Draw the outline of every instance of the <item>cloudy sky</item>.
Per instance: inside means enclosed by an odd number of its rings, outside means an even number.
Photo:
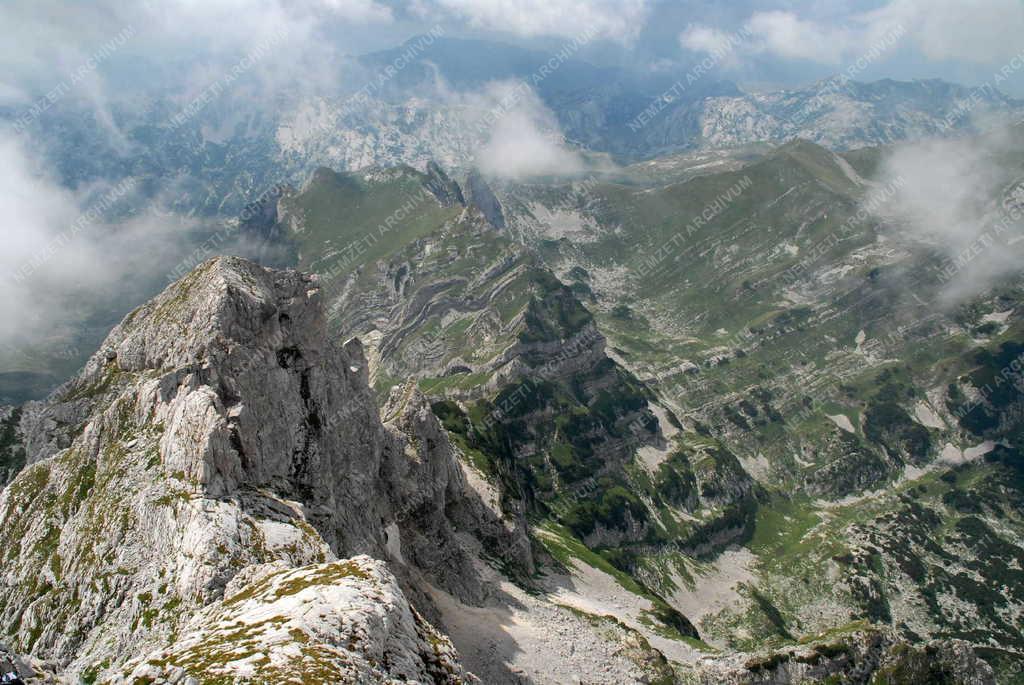
[[[149,0],[134,3],[109,0],[76,3],[47,0],[7,0],[0,5],[0,66],[0,106],[25,104],[63,82],[121,32],[129,29],[131,37],[113,54],[75,80],[76,97],[98,97],[128,81],[157,89],[170,79],[197,80],[220,59],[234,59],[256,45],[283,36],[282,45],[261,69],[288,81],[298,73],[309,79],[333,77],[324,67],[338,57],[387,48],[438,26],[447,36],[495,39],[541,49],[555,49],[565,40],[586,33],[597,37],[583,53],[588,60],[662,71],[685,70],[731,38],[740,38],[729,58],[717,64],[718,75],[750,88],[796,86],[845,71],[860,80],[942,78],[975,86],[989,82],[1015,97],[1024,97],[1024,2],[1013,0],[625,0]],[[873,60],[857,62],[879,44],[886,48]]]
[[[281,109],[281,98],[359,88],[367,83],[366,69],[348,57],[395,47],[424,34],[494,40],[556,55],[568,43],[586,36],[579,57],[597,64],[619,66],[660,78],[634,78],[638,84],[680,78],[697,63],[711,62],[710,79],[730,80],[749,90],[800,86],[841,73],[856,80],[938,78],[973,86],[989,85],[1024,100],[1024,0],[135,0],[0,0],[0,177],[5,189],[0,208],[7,221],[5,249],[0,250],[0,281],[6,296],[0,306],[0,368],[8,350],[34,349],[39,339],[72,339],[88,307],[136,290],[182,257],[185,233],[199,230],[189,218],[167,213],[126,212],[124,218],[102,217],[69,233],[69,227],[112,189],[85,173],[70,179],[45,155],[46,146],[55,139],[77,164],[131,157],[133,145],[115,122],[163,106],[176,113],[214,93],[234,71],[242,72],[212,120],[233,128],[235,113]],[[551,113],[532,92],[504,115],[476,160],[481,169],[512,178],[579,169],[584,159],[563,145]],[[980,164],[959,148],[937,147],[897,159],[894,170],[949,170],[968,187]],[[971,218],[972,208],[944,190],[935,201],[929,194],[950,180],[942,176],[905,202],[904,213],[934,227],[936,206],[943,217]],[[49,112],[90,113],[99,127],[86,142],[38,132],[33,125]],[[509,84],[494,83],[450,96],[469,111],[496,111]],[[203,129],[203,136],[216,141],[219,131]]]

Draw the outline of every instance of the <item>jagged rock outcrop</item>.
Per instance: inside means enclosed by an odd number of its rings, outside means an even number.
[[[22,408],[9,406],[0,406],[0,486],[4,485],[10,481],[24,465],[25,461],[24,437],[20,428],[20,423],[23,413]]]
[[[385,474],[391,501],[395,503],[396,532],[388,532],[387,545],[389,557],[409,566],[429,573],[434,583],[473,604],[483,601],[488,591],[472,569],[473,560],[483,553],[498,554],[510,563],[509,569],[531,574],[533,570],[532,554],[526,533],[526,522],[523,517],[505,518],[499,508],[487,504],[469,485],[462,462],[454,457],[448,435],[438,421],[425,397],[412,385],[395,389],[382,412],[387,428],[418,449],[419,459],[397,460],[389,464],[393,471]],[[460,535],[458,531],[473,531],[473,536]]]
[[[367,364],[358,341],[335,345],[328,336],[317,278],[292,271],[273,271],[234,257],[208,261],[125,318],[79,376],[48,405],[36,410],[38,452],[0,497],[0,545],[7,561],[0,582],[0,617],[17,651],[54,660],[70,674],[99,673],[111,678],[128,659],[147,652],[167,653],[167,666],[177,666],[175,646],[186,633],[198,644],[217,639],[197,634],[243,583],[242,571],[271,563],[316,577],[344,557],[362,553],[389,561],[403,592],[390,592],[395,616],[408,616],[406,590],[427,614],[432,611],[417,583],[430,582],[471,603],[486,591],[474,578],[472,556],[482,548],[527,573],[532,570],[529,545],[520,526],[504,522],[481,502],[463,478],[451,444],[412,395],[384,427],[367,384]],[[345,602],[327,598],[318,610],[344,620]],[[383,569],[370,573],[378,585],[398,588]],[[385,674],[410,678],[417,668],[403,666]],[[392,663],[415,663],[421,656],[392,654]],[[431,539],[436,554],[428,554],[423,538]],[[315,638],[332,645],[337,633]],[[238,611],[272,611],[247,605]]]
[[[24,681],[33,685],[47,685],[61,682],[58,678],[53,665],[44,661],[30,657],[28,658],[11,650],[6,644],[0,643],[0,680],[16,675]]]
[[[427,178],[424,185],[436,198],[443,207],[466,206],[466,200],[457,182],[450,178],[437,162],[429,161],[426,167]]]
[[[504,229],[506,225],[504,214],[500,202],[488,184],[478,170],[474,169],[469,172],[466,181],[466,199],[469,206],[478,209],[488,222],[496,229]]]
[[[224,599],[205,608],[184,626],[176,640],[166,648],[133,660],[125,669],[130,675],[112,682],[179,683],[189,674],[201,673],[205,681],[230,681],[350,683],[447,683],[476,682],[462,671],[450,642],[408,605],[397,583],[383,562],[360,556],[349,560],[287,569],[282,562],[246,568],[227,585]]]
[[[560,282],[532,251],[507,239],[474,210],[441,217],[434,231],[391,246],[388,253],[344,272],[345,284],[330,301],[331,322],[343,337],[356,335],[373,341],[371,383],[383,394],[399,380],[416,379],[434,404],[440,399],[456,403],[440,408],[461,447],[477,456],[474,465],[497,484],[507,516],[564,505],[561,500],[585,507],[572,493],[601,481],[600,494],[625,481],[624,469],[640,446],[665,443],[657,419],[648,407],[649,391],[607,355],[604,338],[591,315],[569,287]],[[609,539],[642,540],[648,532],[647,521],[630,522],[618,490],[600,506]],[[294,200],[300,206],[320,207],[315,185]],[[308,219],[326,226],[336,215],[322,208]],[[421,183],[445,186],[439,168],[431,167],[431,179]],[[579,530],[594,531],[589,512],[581,513]],[[629,509],[638,510],[643,504],[626,494]]]

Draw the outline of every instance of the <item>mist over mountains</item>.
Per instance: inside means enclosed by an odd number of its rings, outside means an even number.
[[[153,254],[168,262],[166,272],[208,240],[223,241],[216,225],[282,185],[300,186],[316,166],[345,169],[406,164],[422,169],[432,160],[455,172],[478,168],[491,178],[521,181],[537,177],[611,173],[622,164],[666,154],[778,142],[801,137],[839,150],[918,139],[931,135],[978,130],[979,122],[1019,117],[1022,105],[994,90],[978,91],[936,81],[905,83],[888,81],[866,84],[826,81],[797,90],[749,95],[730,82],[697,72],[659,74],[590,64],[579,56],[589,37],[568,39],[554,56],[506,44],[451,38],[436,28],[393,49],[340,60],[333,75],[318,76],[315,96],[308,81],[267,83],[266,62],[277,62],[285,34],[267,34],[240,63],[205,77],[206,84],[171,99],[154,92],[142,109],[139,98],[110,94],[99,101],[70,93],[51,107],[6,110],[16,134],[11,149],[38,148],[35,172],[23,172],[23,161],[14,158],[11,169],[33,185],[41,178],[78,190],[130,183],[134,201],[104,221],[125,224],[119,228],[90,228],[90,233],[119,236],[131,255]],[[117,304],[84,339],[84,321],[64,320],[53,310],[36,325],[58,323],[59,341],[49,345],[78,364],[118,309]],[[73,285],[51,280],[47,287],[63,294],[85,287],[94,302],[104,297],[100,283],[118,271],[92,269],[101,273]],[[163,283],[145,279],[151,267],[124,266],[122,275],[150,295]],[[32,231],[31,242],[40,251],[64,228],[55,222]],[[237,235],[230,235],[234,252],[253,254]],[[27,310],[31,299],[24,290],[11,304]],[[134,239],[133,223],[146,226]],[[57,379],[31,382],[38,389]],[[117,254],[116,246],[99,251]]]
[[[11,2],[0,10],[8,35],[0,97],[0,208],[9,225],[0,259],[0,551],[0,672],[27,682],[142,683],[1019,683],[1024,676],[1024,421],[1024,118],[1021,8],[1008,0],[962,5],[893,0],[863,7],[760,3],[434,0],[221,0],[202,2],[60,6]]]

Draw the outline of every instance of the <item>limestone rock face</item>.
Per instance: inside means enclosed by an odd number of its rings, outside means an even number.
[[[269,616],[282,597],[264,596],[267,583],[286,583],[289,568],[311,583],[337,570],[338,558],[361,554],[389,560],[400,585],[422,602],[419,581],[427,580],[470,602],[484,596],[470,560],[484,545],[528,572],[532,563],[525,535],[483,504],[462,476],[451,444],[421,400],[408,396],[384,427],[367,384],[367,363],[357,340],[339,346],[329,339],[316,278],[292,271],[273,271],[237,258],[219,258],[207,262],[124,319],[77,377],[51,402],[34,408],[27,466],[0,496],[0,545],[6,561],[0,583],[0,617],[16,652],[53,660],[70,674],[123,674],[126,660],[148,652],[166,654],[165,665],[184,668],[187,649],[214,645],[226,614]],[[379,612],[386,626],[368,637],[399,640],[380,676],[416,679],[426,672],[413,636],[430,634],[388,572],[367,560],[346,582],[358,586],[360,601],[383,594],[388,600]],[[265,606],[228,604],[233,588],[244,581]],[[346,612],[345,597],[317,596],[316,612]],[[308,644],[339,645],[339,633],[320,628]],[[225,665],[225,675],[243,675],[243,666]]]
[[[473,569],[473,560],[482,552],[499,554],[511,568],[530,575],[534,571],[532,554],[523,518],[507,519],[500,514],[500,508],[488,506],[483,499],[469,484],[462,465],[453,455],[447,434],[438,422],[427,400],[413,385],[395,390],[382,411],[388,429],[418,447],[417,458],[392,461],[391,466],[402,471],[389,473],[384,480],[392,486],[390,497],[395,504],[395,526],[387,532],[388,557],[412,568],[426,570],[434,583],[471,603],[482,603],[488,592]]]
[[[459,667],[451,644],[411,609],[386,565],[363,555],[345,561],[290,568],[280,563],[245,568],[227,587],[224,599],[209,606],[189,621],[171,646],[132,661],[127,667],[131,675],[116,678],[114,682],[178,683],[191,674],[201,674],[206,680],[237,680],[256,679],[262,682],[309,682],[442,683],[476,682]]]
[[[506,225],[504,214],[500,202],[481,174],[475,169],[468,174],[466,182],[466,188],[467,204],[479,210],[490,224],[497,229],[504,229]]]
[[[430,160],[425,168],[428,178],[426,184],[427,189],[431,192],[444,207],[464,206],[466,202],[462,191],[457,182],[450,178],[436,162]]]
[[[20,427],[23,412],[22,408],[0,405],[0,486],[4,485],[10,481],[24,465],[25,461],[24,436]]]

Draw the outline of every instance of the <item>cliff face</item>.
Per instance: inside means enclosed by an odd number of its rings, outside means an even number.
[[[5,484],[11,480],[24,465],[25,453],[20,427],[20,423],[23,413],[21,408],[6,406],[0,406],[0,483]]]
[[[484,597],[471,562],[482,546],[490,546],[514,568],[531,571],[530,547],[522,533],[499,518],[469,487],[447,438],[415,392],[407,391],[392,403],[388,425],[382,424],[367,383],[367,364],[357,340],[338,347],[328,338],[317,278],[290,271],[272,271],[233,257],[210,260],[124,319],[81,373],[51,403],[33,407],[27,425],[28,465],[0,497],[5,526],[0,539],[7,561],[0,591],[0,615],[17,650],[54,660],[70,672],[113,673],[128,659],[155,649],[166,667],[199,668],[195,648],[236,675],[240,651],[208,650],[228,621],[295,607],[282,599],[340,573],[352,592],[308,598],[331,628],[311,627],[305,643],[312,651],[353,649],[341,636],[343,617],[382,592],[389,598],[380,615],[400,652],[375,665],[385,677],[419,678],[440,663],[430,655],[450,648],[410,607],[403,590],[412,592],[422,611],[433,612],[421,588],[427,581],[471,603]],[[358,553],[389,560],[398,581],[381,564],[337,561]],[[281,625],[302,631],[309,627],[284,610]],[[460,678],[460,668],[449,658],[444,667],[452,678]]]
[[[482,175],[475,169],[469,172],[466,181],[466,200],[468,205],[477,208],[488,222],[495,228],[500,230],[506,227],[505,219],[500,202]]]

